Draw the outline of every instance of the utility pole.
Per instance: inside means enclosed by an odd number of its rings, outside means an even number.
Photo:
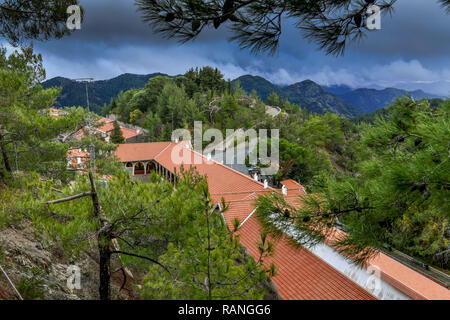
[[[94,78],[79,78],[75,79],[71,79],[74,81],[85,83],[86,96],[87,108],[88,112],[89,112],[87,120],[87,124],[89,132],[89,137],[91,140],[89,154],[90,152],[90,165],[91,169],[95,174],[95,146],[93,145],[92,138],[92,126],[93,118],[91,117],[91,113],[89,100],[88,85],[90,82],[94,81]]]

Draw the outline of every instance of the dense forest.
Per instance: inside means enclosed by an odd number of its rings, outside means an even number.
[[[162,183],[155,174],[148,185],[132,180],[111,155],[115,146],[106,144],[92,136],[79,141],[64,141],[63,133],[75,131],[97,118],[82,108],[67,108],[68,116],[53,119],[47,111],[61,93],[59,88],[44,89],[40,84],[45,75],[41,57],[30,48],[8,55],[5,50],[0,51],[0,91],[2,106],[0,117],[0,146],[2,160],[0,170],[0,229],[30,223],[43,242],[62,249],[65,255],[76,258],[84,252],[94,253],[99,259],[99,295],[103,300],[117,297],[111,290],[111,274],[127,270],[140,275],[138,294],[144,298],[239,299],[261,299],[271,294],[267,278],[277,273],[275,268],[264,269],[262,261],[274,250],[264,234],[259,245],[261,257],[257,262],[245,255],[234,233],[237,229],[229,231],[223,223],[217,208],[212,207],[206,181],[191,170],[182,173],[183,179],[175,190],[170,183]],[[280,170],[275,181],[290,178],[301,182],[313,196],[305,198],[306,205],[300,209],[290,208],[295,214],[279,217],[292,220],[305,235],[305,244],[324,239],[331,228],[338,226],[349,235],[336,244],[345,253],[364,260],[372,248],[382,249],[390,246],[445,270],[449,270],[448,259],[449,242],[450,130],[449,119],[450,101],[402,98],[372,118],[353,120],[333,113],[313,114],[273,92],[267,97],[268,105],[282,109],[278,115],[267,114],[265,105],[255,92],[249,95],[241,88],[225,80],[219,70],[205,66],[174,78],[159,76],[150,79],[144,88],[122,92],[101,110],[103,114],[117,114],[121,121],[141,126],[149,131],[148,141],[170,140],[172,129],[192,128],[194,121],[203,121],[204,128],[233,129],[280,129]],[[67,169],[67,152],[70,148],[95,150],[96,163],[81,175]],[[261,197],[257,216],[264,222],[273,211],[288,207],[281,198]],[[201,246],[205,238],[214,239],[215,246]],[[268,230],[277,233],[269,224],[265,223]]]

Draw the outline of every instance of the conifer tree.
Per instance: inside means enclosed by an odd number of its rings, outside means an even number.
[[[258,216],[268,230],[279,235],[278,223],[286,223],[295,225],[299,231],[297,240],[302,244],[311,245],[329,238],[335,231],[335,226],[343,229],[346,234],[332,241],[333,246],[357,262],[364,262],[379,250],[394,248],[426,261],[448,269],[448,251],[450,243],[449,205],[450,189],[450,104],[448,100],[437,109],[432,110],[427,100],[415,101],[411,98],[400,98],[390,109],[391,116],[387,119],[379,118],[374,125],[366,125],[361,134],[361,143],[363,147],[358,157],[355,174],[343,174],[325,177],[315,194],[302,197],[303,206],[299,209],[292,207],[279,196],[261,197],[258,201]],[[283,214],[286,208],[290,214]]]
[[[30,39],[43,40],[47,40],[51,38],[60,38],[71,33],[66,25],[66,22],[69,16],[67,10],[69,6],[78,4],[78,0],[60,0],[56,1],[52,0],[0,0],[0,37],[4,38],[14,45]]]
[[[90,172],[86,175],[79,175],[70,187],[58,184],[53,181],[39,180],[35,175],[20,182],[25,188],[20,192],[13,193],[17,203],[23,203],[34,224],[41,232],[62,245],[69,256],[79,252],[97,250],[99,259],[99,299],[108,300],[114,298],[111,291],[112,265],[118,266],[123,275],[123,287],[128,280],[140,285],[130,274],[129,267],[141,273],[151,269],[143,284],[143,296],[147,298],[162,297],[172,299],[189,296],[196,299],[214,299],[216,294],[238,298],[262,298],[265,292],[264,283],[274,271],[273,267],[266,271],[262,266],[262,259],[273,251],[270,242],[263,239],[260,246],[261,260],[256,262],[244,256],[240,249],[238,238],[233,238],[219,213],[211,203],[205,178],[192,171],[181,171],[176,190],[171,183],[161,181],[161,177],[153,173],[150,183],[141,183],[132,179],[127,172],[117,169],[108,181]],[[201,281],[172,286],[168,284],[175,278],[185,277],[184,281],[191,281],[192,266],[196,269],[192,275]],[[197,267],[189,261],[193,258],[201,260]],[[208,290],[204,290],[204,281],[208,282]],[[188,294],[187,287],[193,288]]]
[[[251,258],[242,254],[242,249],[239,243],[239,237],[235,234],[239,229],[240,221],[235,220],[233,224],[233,230],[229,231],[221,213],[229,209],[223,201],[221,207],[213,205],[205,178],[195,182],[195,187],[198,192],[197,203],[197,209],[191,213],[187,221],[190,225],[182,236],[183,241],[177,241],[169,244],[167,250],[160,258],[160,262],[170,267],[170,273],[162,273],[154,265],[144,280],[142,289],[143,297],[149,299],[184,299],[207,300],[242,299],[262,299],[267,292],[268,277],[275,275],[275,268],[273,264],[267,268],[263,263],[265,258],[271,255],[274,249],[271,242],[262,234],[258,247],[260,256],[256,261]],[[185,182],[195,181],[196,176],[184,175]]]
[[[125,141],[119,123],[116,121],[114,121],[113,124],[114,127],[110,137],[111,140],[110,141],[115,144],[123,144]]]
[[[58,141],[58,136],[65,132],[78,129],[85,119],[88,113],[80,108],[73,108],[66,110],[65,115],[57,118],[53,117],[49,114],[48,109],[54,102],[60,92],[59,88],[43,89],[40,83],[45,77],[45,71],[42,65],[42,57],[33,53],[33,47],[24,47],[19,51],[15,51],[7,57],[6,49],[0,49],[0,146],[1,156],[0,172],[11,174],[14,171],[25,171],[32,170],[52,176],[64,173],[67,165],[66,155],[68,145]]]

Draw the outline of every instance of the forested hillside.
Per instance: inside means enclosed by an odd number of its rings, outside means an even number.
[[[350,117],[360,114],[360,111],[350,104],[338,97],[330,93],[317,84],[310,80],[307,80],[287,86],[281,87],[274,84],[261,77],[246,75],[233,80],[233,86],[239,86],[249,94],[255,92],[263,101],[267,101],[267,99],[271,93],[275,93],[284,99],[288,100],[301,106],[311,112],[322,114],[329,112]]]
[[[244,75],[232,81],[232,86],[241,88],[249,95],[255,93],[262,101],[267,102],[267,98],[273,93],[291,102],[299,105],[311,112],[322,114],[329,112],[352,117],[372,112],[384,107],[393,102],[395,98],[410,94],[414,99],[431,98],[438,98],[437,96],[418,90],[410,92],[393,88],[388,88],[381,90],[361,88],[355,90],[345,85],[335,86],[321,86],[309,80],[302,81],[288,86],[279,86],[259,76]],[[146,75],[123,74],[115,78],[108,80],[93,81],[89,83],[88,88],[91,110],[100,115],[102,106],[110,103],[119,93],[134,89],[140,89],[144,88],[149,79],[159,76],[171,77],[160,72]],[[86,88],[84,83],[61,77],[56,77],[42,83],[44,88],[61,87],[63,91],[55,103],[55,107],[70,106],[81,106],[86,107]]]
[[[123,74],[115,78],[108,80],[93,81],[88,84],[88,90],[91,110],[99,114],[104,104],[110,103],[111,98],[115,97],[122,91],[126,91],[131,89],[144,87],[148,80],[154,77],[163,74],[157,73],[146,75]],[[60,77],[57,77],[43,82],[42,85],[45,88],[58,87],[62,88],[61,94],[57,99],[55,103],[55,107],[72,106],[87,106],[86,95],[86,87],[84,83],[69,79]]]
[[[387,88],[382,90],[362,88],[354,89],[345,85],[320,86],[312,81],[308,80],[300,82],[287,86],[278,86],[261,77],[246,75],[233,80],[233,86],[238,84],[248,93],[255,92],[263,101],[267,101],[267,97],[273,92],[282,97],[307,109],[308,111],[322,114],[326,112],[331,112],[344,115],[351,117],[373,112],[378,109],[385,107],[394,102],[395,98],[410,95],[416,99],[431,98],[438,98],[438,96],[418,90],[409,92],[408,91],[394,88]]]

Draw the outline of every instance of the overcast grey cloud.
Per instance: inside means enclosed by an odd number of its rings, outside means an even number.
[[[274,57],[265,54],[253,55],[248,50],[240,50],[236,44],[227,42],[229,35],[225,28],[209,30],[193,42],[181,45],[173,40],[167,40],[153,33],[150,27],[142,22],[132,0],[82,0],[86,15],[82,28],[69,37],[35,44],[36,49],[43,54],[48,77],[61,76],[72,78],[89,76],[98,79],[110,78],[126,72],[142,74],[160,72],[174,75],[183,73],[191,67],[210,65],[220,68],[227,78],[235,78],[244,74],[260,75],[280,85],[284,85],[307,79],[323,84],[344,84],[354,87],[396,87],[410,89],[422,88],[430,92],[450,96],[450,17],[443,12],[435,0],[398,0],[393,17],[385,16],[382,20],[382,30],[372,32],[360,44],[352,44],[343,57],[327,56],[314,45],[303,39],[300,31],[293,26],[292,21],[286,20],[279,50]]]

